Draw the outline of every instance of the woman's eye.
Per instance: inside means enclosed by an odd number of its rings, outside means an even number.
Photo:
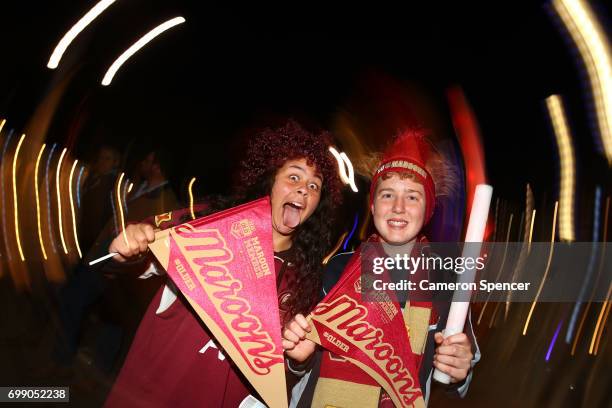
[[[390,198],[393,196],[389,193],[385,193],[381,195],[381,198],[388,199],[386,198]]]
[[[319,186],[317,184],[313,183],[311,183],[310,185],[309,183],[309,188],[315,191],[318,191],[319,190]]]
[[[299,181],[299,177],[296,175],[290,175],[289,178],[290,180],[296,182],[294,181]]]

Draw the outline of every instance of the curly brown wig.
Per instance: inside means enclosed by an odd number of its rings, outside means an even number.
[[[318,300],[321,289],[322,275],[322,260],[331,248],[332,228],[338,207],[342,199],[340,182],[337,171],[337,164],[328,149],[332,142],[331,134],[327,132],[310,132],[293,120],[289,120],[284,126],[274,129],[267,128],[249,141],[246,153],[246,159],[241,162],[239,174],[239,184],[236,189],[236,195],[229,199],[214,199],[205,213],[213,212],[270,194],[276,173],[286,161],[305,158],[309,166],[314,166],[323,179],[320,202],[315,211],[293,234],[292,253],[298,275],[295,291],[296,295],[289,299],[289,309],[292,315],[299,313],[308,313]]]

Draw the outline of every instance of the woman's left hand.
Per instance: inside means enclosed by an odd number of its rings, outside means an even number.
[[[314,352],[316,347],[316,344],[310,340],[305,338],[307,332],[311,331],[310,325],[306,319],[302,314],[297,314],[291,321],[286,324],[283,334],[282,344],[286,355],[299,363],[306,361]]]

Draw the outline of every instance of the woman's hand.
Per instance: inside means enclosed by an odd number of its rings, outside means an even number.
[[[437,332],[434,336],[435,341],[438,345],[435,351],[433,364],[436,368],[450,376],[451,383],[461,382],[466,378],[471,366],[471,362],[473,355],[470,341],[465,333],[460,333],[444,338],[441,332]]]
[[[113,240],[109,247],[109,252],[117,252],[119,255],[114,256],[113,259],[120,262],[124,262],[130,258],[132,258],[147,252],[149,244],[155,241],[155,235],[153,227],[148,224],[130,224],[125,229],[125,234],[122,232]]]
[[[315,343],[305,338],[306,334],[311,331],[311,327],[305,317],[301,314],[297,314],[291,321],[286,324],[283,333],[283,337],[282,344],[286,355],[298,363],[302,363],[308,359],[314,352],[316,347]]]

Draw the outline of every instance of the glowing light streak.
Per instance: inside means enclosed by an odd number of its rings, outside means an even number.
[[[463,157],[468,158],[465,162],[465,179],[466,181],[465,190],[467,192],[466,203],[467,201],[466,214],[470,214],[471,210],[470,206],[473,201],[473,194],[478,184],[486,184],[487,179],[486,175],[485,156],[477,117],[464,92],[460,87],[454,87],[448,90],[447,95],[452,121],[456,132],[457,138]]]
[[[559,213],[559,238],[563,241],[574,241],[574,221],[573,206],[575,183],[575,164],[573,147],[571,141],[571,136],[562,104],[561,99],[558,95],[552,95],[546,99],[546,103],[554,131],[558,149],[560,162],[560,183],[559,204],[560,208]]]
[[[612,165],[612,70],[609,46],[609,42],[604,31],[600,26],[586,2],[579,0],[553,0],[552,4],[576,45],[587,72],[591,88],[600,139],[609,165]]]
[[[2,154],[2,159],[0,162],[0,185],[2,205],[2,222],[3,236],[5,247],[9,261],[13,260],[12,259],[11,253],[8,241],[7,221],[6,212],[6,205],[5,182],[5,174],[4,165],[5,161],[4,158],[13,135],[13,130],[10,130],[7,135],[4,144]],[[1,125],[4,126],[4,120]]]
[[[127,203],[127,193],[129,181],[129,179],[126,179],[125,183],[123,184],[122,193],[122,197],[124,209],[124,214],[127,215],[129,214],[129,211]]]
[[[350,183],[350,179],[348,177],[345,166],[345,163],[340,154],[335,148],[330,146],[329,150],[335,158],[337,162],[339,171],[339,175],[341,179],[341,180],[344,184],[348,184]]]
[[[335,158],[337,162],[339,171],[339,175],[343,183],[349,185],[354,192],[358,192],[354,177],[354,169],[352,163],[348,157],[345,152],[338,152],[334,147],[330,146],[329,150]]]
[[[65,254],[68,254],[68,250],[65,241],[63,233],[62,203],[61,202],[61,190],[60,179],[61,167],[63,159],[67,150],[68,149],[64,148],[59,158],[56,173],[56,186],[57,200],[58,220],[60,235],[61,243]]]
[[[489,323],[488,327],[490,328],[492,327],[500,305],[500,303],[497,303],[493,313],[489,322]]]
[[[598,185],[595,190],[594,209],[594,218],[592,238],[591,251],[586,275],[583,281],[583,283],[576,302],[573,309],[566,333],[565,340],[568,345],[571,342],[577,318],[582,304],[586,294],[587,288],[592,279],[593,272],[594,272],[597,255],[597,250],[599,238],[600,218],[601,216],[599,207],[601,203],[601,189]]]
[[[82,31],[96,18],[116,0],[101,0],[80,19],[62,38],[54,50],[48,62],[47,67],[51,69],[56,69],[65,51],[78,35]]]
[[[125,231],[125,221],[121,197],[121,188],[122,182],[124,175],[123,171],[118,179],[116,192],[117,196],[117,204],[118,202],[120,220],[121,228],[125,243],[129,246],[127,235]]]
[[[608,288],[606,296],[606,301],[602,304],[596,326],[594,331],[589,350],[589,354],[596,354],[598,349],[599,341],[603,332],[609,312],[609,308],[610,300],[612,293],[612,281]],[[604,222],[605,227],[604,232],[603,242],[607,242],[607,234],[608,220],[610,201],[610,196],[606,200],[606,209],[605,213]],[[602,255],[600,258],[600,271],[601,271],[604,259],[605,251],[606,246],[603,246]],[[593,352],[595,340],[596,342],[595,350]],[[603,325],[601,324],[603,319]]]
[[[73,232],[75,243],[79,257],[82,258],[82,255],[79,243],[77,231],[77,226],[75,209],[72,188],[74,171],[79,160],[75,160],[70,171],[69,178],[69,194],[71,210],[72,221],[73,227]]]
[[[18,249],[20,256],[21,261],[25,261],[23,250],[21,244],[19,229],[19,224],[18,201],[16,183],[16,167],[19,154],[22,143],[25,138],[25,134],[22,134],[17,146],[13,159],[12,172],[12,180],[14,212],[15,234]]]
[[[610,311],[612,304],[609,300],[603,304],[607,305],[605,313],[601,327],[597,336],[597,339],[595,344],[595,348],[593,354],[597,355],[601,338],[603,334]],[[604,305],[602,305],[603,309]]]
[[[101,82],[103,86],[109,86],[116,73],[127,60],[148,43],[163,32],[177,25],[185,22],[184,17],[176,17],[161,24],[146,34],[137,41],[115,60],[104,76]]]
[[[50,241],[53,253],[57,252],[56,250],[52,226],[51,213],[51,191],[50,186],[51,184],[49,176],[50,172],[50,167],[53,155],[57,145],[55,142],[52,146],[47,159],[45,173],[45,184],[47,204],[47,215],[48,229]]]
[[[358,189],[355,182],[354,175],[354,169],[352,164],[350,160],[347,155],[343,152],[339,154],[341,155],[340,156],[346,165],[346,166],[348,170],[348,177],[349,183],[348,183],[353,191],[354,192],[358,192]]]
[[[558,325],[556,330],[554,334],[548,349],[545,359],[548,362],[553,349],[559,334],[563,321],[560,321]]]
[[[36,160],[34,177],[35,198],[36,202],[37,224],[37,229],[39,241],[44,260],[47,260],[47,256],[45,247],[43,242],[42,229],[41,225],[42,223],[41,219],[39,190],[38,173],[40,161],[46,146],[47,145],[43,144],[40,150]]]
[[[612,289],[612,285],[611,285],[606,298],[607,300],[602,304],[601,308],[593,334],[590,345],[589,350],[589,354],[594,354],[594,348],[597,337],[601,335],[600,333],[600,325],[603,332],[603,327],[601,324],[604,316],[608,306],[610,297],[610,289]]]
[[[342,243],[344,239],[347,235],[349,233],[345,232],[340,236],[340,237],[334,247],[327,256],[323,259],[322,264],[326,265],[333,256],[338,250],[342,244]]]
[[[356,213],[355,216],[355,218],[353,226],[343,246],[343,250],[346,251],[347,246],[353,235],[357,227],[358,223],[358,213]]]
[[[110,191],[110,196],[111,206],[113,213],[113,215],[114,235],[118,234],[120,231],[118,226],[117,217],[118,219],[117,214],[115,202],[114,193]]]
[[[601,271],[603,268],[603,263],[605,255],[605,250],[606,246],[602,245],[602,251],[600,257],[600,261],[598,269],[598,275],[595,281],[595,284],[592,289],[590,297],[584,312],[583,313],[574,341],[572,345],[571,354],[573,356],[585,322],[586,321],[586,317],[590,309],[595,291],[596,291]],[[606,201],[606,207],[604,219],[604,225],[605,226],[603,233],[603,242],[607,242],[607,230],[609,211],[609,207],[610,201],[609,196]]]
[[[504,269],[507,256],[507,250],[509,243],[509,236],[510,236],[513,219],[513,214],[511,214],[509,220],[508,228],[505,242],[504,251],[501,264],[497,275],[494,282],[499,282],[500,277]],[[477,325],[479,325],[487,306],[491,296],[490,292],[481,311],[479,317],[477,321]],[[497,306],[496,308],[493,317],[493,319],[497,310]]]
[[[549,271],[554,251],[554,242],[556,230],[556,226],[558,209],[558,201],[555,203],[553,221],[552,225],[551,242],[547,264],[545,270],[544,275],[541,281],[535,298],[531,305],[530,310],[527,317],[522,334],[526,335],[531,318],[539,297],[543,288],[545,281]]]
[[[533,194],[528,182],[525,197],[525,212],[521,214],[521,220],[519,224],[521,228],[525,228],[523,235],[523,245],[521,245],[521,251],[513,273],[512,274],[512,283],[516,282],[519,275],[523,270],[527,261],[531,247],[531,233],[527,231],[529,228],[527,224],[533,225],[533,219],[534,214],[532,211],[534,203]],[[510,289],[506,298],[506,305],[504,315],[504,321],[506,321],[510,312],[510,303],[512,299],[512,292]],[[519,230],[519,236],[521,235]],[[495,309],[497,312],[497,307]]]
[[[533,209],[532,214],[531,223],[530,227],[529,238],[528,253],[530,253],[532,240],[533,230],[534,222],[536,214],[536,209]]]
[[[190,211],[192,219],[195,220],[194,206],[194,202],[193,191],[192,192],[193,185],[197,178],[193,177],[190,181],[188,187],[188,191],[190,207]]]
[[[526,215],[524,222],[523,242],[518,260],[512,276],[512,283],[516,282],[524,269],[528,257],[530,253],[533,228],[533,224],[535,216],[534,201],[533,193],[529,184],[526,185],[526,205],[524,215]],[[511,300],[513,295],[513,291],[508,291],[507,299],[505,306],[504,321],[506,321],[508,317],[511,304]],[[521,226],[523,226],[523,216],[521,219]]]
[[[77,179],[77,188],[76,192],[77,200],[77,207],[80,208],[81,206],[81,193],[82,177],[84,173],[85,167],[86,166],[81,166]]]
[[[591,302],[589,302],[586,307],[584,311],[580,322],[572,345],[571,352],[571,356],[575,355],[575,350],[582,331],[588,312],[589,311],[591,306]]]
[[[131,182],[130,181],[128,188],[127,187],[127,192],[128,194],[132,191],[134,184]]]

